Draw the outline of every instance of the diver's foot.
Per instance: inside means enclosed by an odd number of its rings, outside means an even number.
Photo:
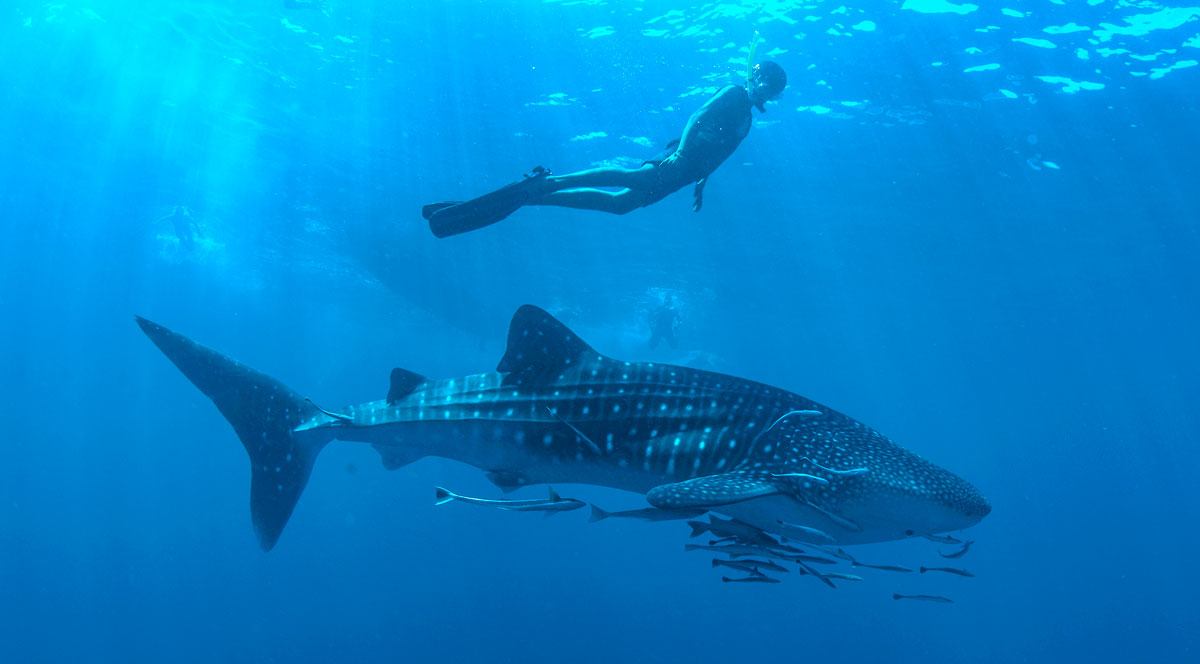
[[[552,174],[550,170],[538,165],[533,168],[530,173],[524,175],[525,179],[519,183],[522,189],[526,190],[532,199],[550,192],[551,188],[549,178]]]

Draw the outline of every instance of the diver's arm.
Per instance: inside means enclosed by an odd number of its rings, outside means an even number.
[[[707,176],[697,182],[694,188],[693,197],[693,211],[698,212],[701,210],[703,202],[703,191],[708,179]]]
[[[737,93],[744,90],[738,86],[730,85],[722,89],[711,98],[699,109],[693,113],[684,129],[677,152],[682,152],[686,149],[689,139],[693,139],[700,131],[700,124],[702,120],[712,125],[718,126],[722,123],[719,119],[714,121],[714,117],[718,116],[724,113],[731,103],[737,99]]]

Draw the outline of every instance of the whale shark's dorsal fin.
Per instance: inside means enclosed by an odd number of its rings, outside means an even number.
[[[497,366],[497,372],[513,374],[519,382],[533,382],[541,379],[552,378],[576,363],[600,357],[591,347],[568,328],[544,310],[532,305],[523,305],[515,312],[510,325],[506,351]]]
[[[400,368],[394,368],[391,373],[389,390],[387,396],[387,401],[390,405],[401,399],[414,391],[416,387],[428,380],[419,374]]]

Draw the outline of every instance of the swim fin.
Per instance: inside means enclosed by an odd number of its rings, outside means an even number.
[[[541,193],[537,190],[551,172],[539,166],[524,179],[469,201],[436,209],[428,217],[430,228],[436,237],[442,238],[471,231],[499,222],[527,203],[531,198]],[[436,206],[441,204],[433,204],[427,208]]]
[[[437,211],[463,203],[463,201],[445,201],[436,203],[424,205],[422,208],[422,215],[424,219],[429,220]]]

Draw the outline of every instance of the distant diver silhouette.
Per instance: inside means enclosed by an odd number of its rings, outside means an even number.
[[[652,312],[649,318],[651,333],[648,343],[650,349],[655,349],[660,341],[665,341],[670,348],[675,349],[679,346],[675,331],[676,324],[682,321],[675,306],[675,298],[671,297]]]
[[[171,222],[176,236],[179,242],[180,248],[186,251],[191,251],[195,246],[195,238],[199,230],[199,225],[189,212],[187,207],[176,205],[170,214],[158,219],[156,223],[167,221]]]

